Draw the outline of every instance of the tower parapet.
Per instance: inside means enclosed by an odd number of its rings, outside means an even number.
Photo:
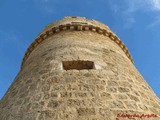
[[[133,60],[127,48],[121,40],[110,30],[108,26],[106,26],[103,24],[95,20],[89,20],[84,17],[65,17],[65,18],[56,22],[49,24],[38,36],[33,42],[27,50],[23,59],[22,65],[22,67],[25,61],[33,50],[47,38],[53,35],[62,31],[70,30],[75,31],[89,31],[96,32],[110,38],[113,41],[121,48],[129,59],[133,62]]]

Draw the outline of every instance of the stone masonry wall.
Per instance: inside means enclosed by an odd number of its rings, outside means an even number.
[[[129,114],[156,114],[158,117],[148,118],[151,120],[160,120],[160,102],[159,100],[129,59],[121,48],[113,41],[110,38],[92,31],[76,31],[68,30],[66,31],[62,31],[48,38],[40,44],[33,50],[25,61],[21,70],[13,83],[1,101],[0,108],[0,120],[121,120],[125,119],[116,116],[120,113]],[[88,69],[78,70],[64,70],[62,65],[63,61],[78,61],[76,60],[90,61],[94,62],[95,68],[87,70]],[[132,118],[138,120],[141,118]]]

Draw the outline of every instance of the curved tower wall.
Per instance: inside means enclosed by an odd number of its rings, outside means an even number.
[[[159,100],[140,74],[134,66],[132,59],[126,47],[110,29],[104,25],[96,21],[78,17],[67,17],[63,19],[47,26],[38,36],[28,49],[23,60],[21,69],[15,80],[1,101],[0,106],[0,119],[5,120],[37,120],[81,120],[107,120],[124,119],[117,116],[119,114],[146,114],[154,114],[158,116],[153,118],[155,120],[159,120],[160,110],[160,102]]]

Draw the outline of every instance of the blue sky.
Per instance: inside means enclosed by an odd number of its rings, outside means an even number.
[[[18,0],[14,1],[6,0],[0,0],[0,97],[1,99],[13,81],[20,69],[21,62],[26,50],[30,44],[34,39],[46,25],[62,18],[65,16],[83,16],[89,19],[94,19],[104,23],[110,27],[118,36],[125,44],[128,48],[133,58],[136,67],[160,99],[160,0],[95,0]]]

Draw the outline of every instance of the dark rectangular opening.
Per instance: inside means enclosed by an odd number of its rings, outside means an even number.
[[[94,67],[94,62],[90,61],[85,61],[79,60],[77,61],[63,61],[62,63],[63,65],[63,69],[66,70],[72,70],[73,69],[78,70],[82,70],[86,69],[87,70],[95,68]]]

